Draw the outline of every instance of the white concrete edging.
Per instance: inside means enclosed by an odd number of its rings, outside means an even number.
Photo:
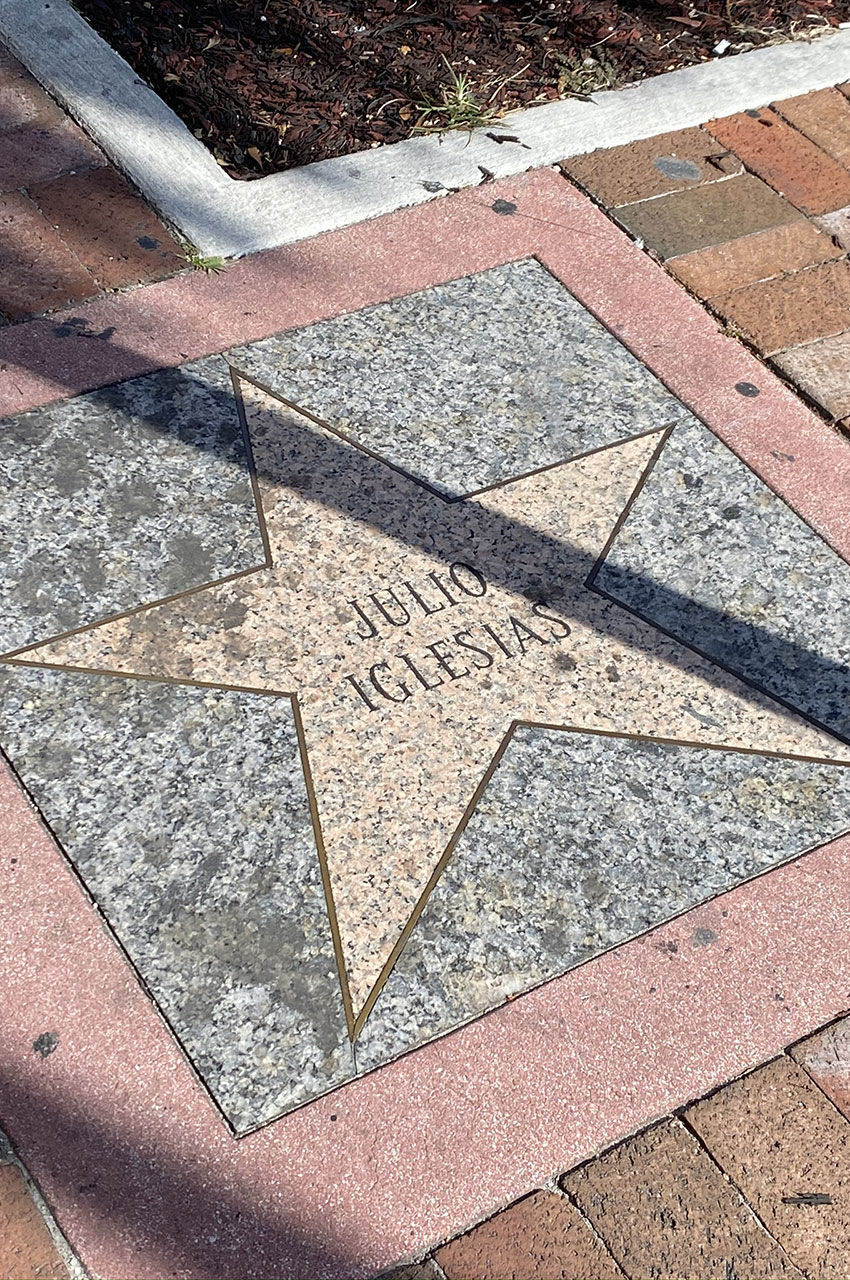
[[[850,30],[841,30],[807,42],[789,42],[670,72],[625,88],[593,94],[591,102],[563,100],[514,112],[489,129],[414,138],[244,183],[227,177],[203,144],[65,0],[0,0],[0,38],[81,124],[169,222],[204,255],[236,256],[289,243],[425,201],[447,191],[479,184],[483,168],[498,179],[601,147],[611,147],[850,80]],[[495,142],[487,133],[515,134],[521,142]]]

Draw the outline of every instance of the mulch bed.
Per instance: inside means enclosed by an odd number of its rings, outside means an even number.
[[[235,178],[250,178],[404,139],[418,127],[446,124],[449,115],[425,111],[426,104],[440,102],[454,75],[465,75],[481,103],[504,111],[621,84],[717,56],[715,48],[731,53],[850,19],[850,0],[646,0],[581,0],[534,3],[500,0],[460,3],[443,0],[73,0],[76,6],[211,149],[222,167]]]

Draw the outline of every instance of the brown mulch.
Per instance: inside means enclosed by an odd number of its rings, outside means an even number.
[[[850,19],[850,0],[614,0],[557,0],[541,3],[500,0],[460,3],[445,0],[73,0],[74,4],[212,150],[221,165],[234,177],[249,178],[407,138],[422,121],[424,104],[440,100],[453,72],[469,77],[480,100],[507,110],[626,83],[716,56],[715,49],[731,53]],[[433,113],[424,118],[433,125],[442,119]]]

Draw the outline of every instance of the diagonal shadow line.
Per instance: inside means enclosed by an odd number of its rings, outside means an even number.
[[[290,410],[323,427],[321,465],[331,474],[346,467],[350,471],[355,460],[363,482],[380,478],[384,467],[397,486],[410,489],[406,497],[414,507],[417,493],[438,519],[460,503],[475,507],[483,543],[508,549],[518,541],[533,563],[557,563],[563,577],[592,586],[596,573],[640,493],[675,426],[658,430],[659,441],[598,558],[525,524],[484,507],[473,499],[449,499],[422,481],[390,464],[371,450],[357,444],[262,385],[258,388]],[[264,515],[258,487],[262,481],[282,484],[329,506],[327,494],[317,495],[311,491],[312,474],[282,474],[267,467],[258,470],[253,454],[238,373],[232,370],[238,408],[248,449],[248,463],[260,518]],[[355,1018],[337,928],[334,941],[349,1028],[355,1035],[360,1029],[416,920],[433,883],[425,890],[368,999]],[[428,540],[429,524],[408,520],[403,527],[381,528],[380,512],[372,507],[365,511],[356,498],[344,497],[341,491],[334,509],[367,523],[389,536],[403,538],[412,548],[434,551]],[[604,617],[607,637],[621,640],[628,647],[654,651],[661,630],[647,618],[648,628],[638,628],[637,639],[630,619],[639,615],[614,601]],[[705,673],[710,681],[715,667],[718,673],[713,683],[721,683],[720,672],[739,680],[739,693],[766,696],[840,740],[848,741],[833,725],[821,723],[765,685],[759,686],[703,653],[713,666]],[[848,677],[848,669],[748,623],[752,638],[769,636],[781,667],[783,660],[794,664],[805,653],[810,666],[819,664],[820,675]],[[329,883],[323,837],[314,792],[308,787],[315,835],[332,928],[337,918]],[[516,578],[509,552],[503,560],[490,558],[481,565],[489,579],[516,589]],[[444,867],[481,793],[505,747],[505,742],[473,797],[440,862]],[[550,606],[573,621],[591,621],[588,610],[573,602],[572,610],[554,599]],[[673,661],[686,664],[689,651],[700,652],[674,635]],[[51,665],[40,660],[27,661],[25,649],[3,659],[11,665]],[[306,778],[310,779],[308,748],[302,726],[298,734]],[[678,594],[652,584],[657,595],[680,604],[685,602]],[[523,479],[570,463],[553,463],[524,474]],[[581,457],[618,448],[623,440],[583,453]],[[713,621],[722,616],[710,607],[701,607],[705,618]],[[488,493],[517,482],[512,480],[486,487]],[[182,595],[186,599],[207,589],[204,585]],[[629,438],[634,440],[657,434],[651,430]],[[271,556],[267,532],[263,523],[264,545]],[[244,381],[257,386],[252,378]]]
[[[644,431],[584,452],[560,463],[550,463],[461,496],[449,498],[418,478],[402,470],[304,410],[264,387],[257,388],[324,429],[347,452],[341,456],[334,445],[330,464],[349,456],[352,448],[375,465],[388,466],[410,484],[421,487],[447,506],[460,504],[475,505],[482,539],[494,544],[516,542],[529,549],[533,564],[562,558],[569,566],[563,577],[584,583],[601,598],[611,599],[595,585],[595,579],[616,538],[651,475],[677,422],[658,426],[659,443],[634,488],[599,557],[591,556],[572,544],[554,538],[525,523],[488,510],[475,499],[538,475],[654,434]],[[803,659],[815,667],[814,686],[819,677],[841,676],[850,683],[850,663],[838,663],[749,621],[739,625],[748,643],[769,641],[777,667],[794,669]],[[743,694],[748,687],[769,698],[841,741],[850,744],[850,729],[845,733],[821,721],[786,700],[766,683],[759,684],[670,632],[671,638],[686,651],[690,650],[741,682]],[[702,602],[695,608],[690,597],[631,570],[627,571],[630,584],[650,587],[664,610],[688,604],[701,629],[728,620],[728,614]],[[623,624],[619,615],[640,619],[659,633],[662,628],[614,599],[615,610],[606,611],[605,635],[620,639],[631,648],[653,649],[651,633],[635,642],[634,632]],[[499,564],[489,558],[486,573],[499,585],[516,589],[516,573],[508,558]],[[314,497],[306,483],[291,483],[291,477],[261,471],[262,479],[287,486],[305,496]],[[415,527],[408,521],[405,540],[414,550],[431,550],[425,529],[417,537]],[[365,515],[351,503],[338,503],[337,510],[373,526],[376,512]],[[825,537],[798,513],[797,517],[827,547]],[[566,616],[570,615],[556,600],[552,605]],[[757,474],[743,459],[738,459],[752,475]],[[779,496],[760,476],[757,480]],[[682,405],[682,419],[690,412]],[[715,436],[704,422],[705,430]]]
[[[558,541],[523,522],[492,513],[471,497],[447,497],[416,475],[411,475],[284,398],[261,387],[287,408],[324,428],[323,451],[326,473],[351,471],[352,458],[361,460],[363,480],[373,476],[376,465],[413,486],[409,501],[415,502],[415,491],[448,508],[461,504],[475,505],[485,534],[492,531],[512,542],[521,542],[533,562],[545,562],[558,555],[563,562],[563,577],[592,585],[600,560],[563,540]],[[365,511],[341,494],[333,502],[312,492],[309,476],[293,476],[258,466],[248,454],[245,465],[254,483],[263,481],[282,486],[376,530],[380,535],[404,542],[414,550],[434,552],[424,527],[411,520],[402,527],[387,528],[390,511],[376,508]],[[818,677],[846,679],[850,688],[850,663],[837,662],[776,634],[750,620],[739,625],[744,644],[772,648],[775,667],[793,670],[804,664],[813,669],[812,685],[817,687]],[[638,587],[648,587],[666,611],[688,606],[700,629],[709,629],[729,621],[729,615],[705,603],[695,607],[690,597],[629,570],[629,582]],[[850,735],[788,703],[767,683],[759,684],[711,658],[719,678],[709,671],[704,674],[709,683],[725,684],[718,674],[731,675],[741,682],[743,697],[751,690],[758,704],[765,695],[844,743],[850,744]],[[653,650],[652,633],[634,635],[633,620],[640,615],[620,603],[605,616],[605,634],[632,649]],[[25,658],[27,651],[98,627],[104,619],[99,618],[66,631],[44,637],[1,655],[0,660]],[[507,561],[490,563],[487,568],[494,585],[516,588],[514,567]],[[686,665],[690,653],[706,656],[680,637],[674,637],[682,652],[668,658],[676,665]],[[650,433],[642,432],[582,453],[582,458],[611,449]],[[109,615],[110,622],[152,608],[170,597]],[[233,399],[209,385],[205,392],[220,402],[221,407],[233,412]],[[523,479],[578,459],[572,458],[523,473]],[[187,600],[217,583],[205,583],[179,594]],[[512,476],[485,488],[487,494],[516,482]],[[823,534],[797,513],[799,518],[825,546],[830,546]],[[245,577],[264,568],[265,564],[240,574]],[[239,372],[237,377],[254,386],[253,380]],[[695,415],[683,404],[682,417]],[[189,389],[192,380],[179,370]],[[150,418],[150,424],[161,430],[161,423]],[[772,492],[777,493],[760,477],[756,478]],[[657,430],[668,432],[670,424],[663,424]],[[239,396],[236,412],[244,413]],[[753,471],[743,459],[738,459],[749,471]],[[101,396],[105,391],[94,391],[90,395]]]
[[[355,458],[363,479],[374,478],[376,468],[410,488],[409,500],[415,506],[417,491],[421,501],[444,513],[458,506],[476,506],[477,516],[489,544],[496,546],[519,542],[534,564],[558,561],[562,577],[589,585],[601,600],[604,596],[592,584],[603,557],[593,557],[576,546],[543,533],[514,518],[509,518],[485,508],[473,497],[448,497],[418,477],[409,474],[265,387],[257,387],[287,408],[326,429],[323,436],[324,465],[329,474],[350,469]],[[247,464],[255,496],[262,481],[287,486],[293,491],[322,502],[329,510],[353,517],[387,536],[399,539],[414,549],[434,552],[426,528],[408,519],[403,529],[388,529],[388,512],[371,507],[367,512],[340,493],[332,501],[325,495],[318,500],[311,489],[312,475],[284,475],[267,467],[258,469],[253,459],[248,435]],[[770,642],[778,668],[787,663],[792,669],[804,659],[814,671],[814,685],[819,677],[850,682],[850,669],[749,622],[744,629],[752,644]],[[739,684],[738,692],[759,705],[763,695],[846,744],[850,739],[841,731],[812,717],[765,685],[760,685],[702,653],[713,665],[703,674],[710,684],[726,685],[725,676],[732,675]],[[609,639],[618,639],[628,648],[652,652],[662,631],[649,621],[649,627],[634,629],[635,612],[615,602],[604,614],[605,632]],[[516,589],[515,573],[509,557],[499,561],[490,557],[485,567],[487,578],[498,584]],[[350,1028],[356,1035],[386,979],[389,968],[381,974],[364,1008],[354,1021],[349,996],[346,1012]],[[646,579],[656,596],[666,605],[689,605],[693,611],[692,600]],[[676,648],[664,657],[674,665],[687,667],[690,653],[700,652],[675,635]],[[629,507],[649,475],[673,426],[659,429],[659,445],[646,468],[629,503]],[[593,620],[587,611],[555,600],[549,604],[564,616],[587,622]],[[699,605],[699,617],[709,625],[726,619],[726,615],[710,606]],[[12,665],[50,665],[26,660],[26,649],[0,659]],[[628,439],[636,439],[654,432],[643,432],[583,453],[582,457],[619,447]],[[233,369],[233,378],[238,390],[237,405],[244,424],[244,410],[239,383],[241,377],[252,386],[257,383]],[[570,463],[556,461],[524,474],[524,478]],[[331,919],[336,917],[323,862],[322,871]],[[206,387],[207,393],[220,397],[232,411],[233,402],[216,388]],[[509,479],[484,488],[487,493],[515,482]],[[209,588],[205,585],[182,593],[186,599]],[[322,837],[313,821],[321,860]],[[415,908],[415,917],[421,912],[427,891]],[[460,833],[459,829],[445,855],[446,861]],[[405,928],[405,939],[416,922],[413,917]],[[348,986],[342,965],[340,969],[344,991]],[[90,623],[76,631],[92,630],[98,623]],[[618,519],[617,529],[623,524],[628,508]],[[630,574],[633,582],[642,583],[641,575]],[[258,499],[257,509],[262,520],[262,506]],[[136,607],[124,617],[140,612]],[[826,544],[821,533],[811,530]],[[683,418],[689,411],[682,406]],[[338,966],[342,956],[337,951]]]
[[[43,1120],[46,1114],[56,1147],[82,1161],[82,1149],[96,1150],[99,1158],[91,1164],[102,1169],[104,1177],[94,1187],[86,1186],[85,1193],[97,1199],[104,1215],[131,1217],[129,1203],[112,1195],[109,1184],[113,1175],[118,1186],[127,1169],[139,1167],[139,1152],[103,1128],[82,1130],[78,1120],[54,1105],[47,1097],[36,1099],[32,1092],[0,1079],[0,1091],[7,1113],[20,1119],[30,1113],[34,1121]],[[282,1256],[296,1239],[306,1261],[299,1275],[345,1277],[352,1275],[352,1263],[341,1254],[302,1238],[297,1224],[283,1225],[260,1218],[252,1205],[244,1206],[233,1200],[224,1211],[244,1220],[238,1230],[255,1239],[239,1260],[239,1275],[245,1278],[281,1276],[280,1264],[272,1261],[267,1265],[260,1260],[270,1248],[270,1257]],[[170,1236],[183,1259],[187,1275],[227,1276],[234,1273],[220,1270],[212,1257],[213,1247],[198,1240],[190,1246],[186,1240],[185,1220],[199,1223],[209,1221],[210,1197],[206,1186],[185,1181],[185,1173],[154,1163],[151,1170],[156,1184],[163,1190],[157,1211],[171,1205],[181,1206]],[[152,372],[150,358],[128,350],[125,377]],[[811,656],[805,648],[784,642],[788,659]],[[253,1264],[246,1269],[245,1257],[253,1258]],[[217,1229],[221,1224],[217,1216],[213,1225]],[[97,340],[80,337],[72,341]],[[835,668],[846,675],[845,666]],[[51,321],[43,322],[51,329]]]

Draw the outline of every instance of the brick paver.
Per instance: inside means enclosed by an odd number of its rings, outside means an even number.
[[[672,1120],[633,1139],[581,1169],[565,1176],[561,1183],[600,1234],[627,1275],[637,1280],[647,1277],[698,1280],[732,1276],[768,1278],[799,1276],[799,1272],[682,1123]]]
[[[0,47],[0,191],[17,190],[73,170],[82,170],[106,163],[105,156],[44,91],[14,58]]]
[[[64,1280],[68,1272],[34,1203],[18,1168],[12,1165],[1,1165],[0,1170],[0,1275],[5,1280]]]
[[[807,221],[801,220],[672,259],[667,264],[670,271],[692,291],[707,300],[782,274],[822,263],[842,256],[842,249],[834,243],[831,237]]]
[[[98,293],[96,282],[25,194],[13,191],[0,197],[0,311],[13,319],[60,306],[68,302]]]
[[[850,100],[835,88],[827,88],[818,91],[773,103],[774,108],[786,120],[832,157],[846,167],[850,167]]]
[[[668,270],[790,379],[842,429],[850,429],[850,95],[850,82],[687,129],[569,159],[562,164],[563,172],[588,189],[629,233],[664,262]],[[718,169],[732,169],[742,161],[752,171],[728,176]],[[666,155],[673,167],[671,178],[657,162]],[[714,153],[703,140],[712,136],[723,150]]]
[[[813,1280],[832,1280],[850,1274],[850,1126],[798,1064],[783,1056],[688,1110],[686,1117],[722,1169],[740,1189],[762,1221],[798,1267]]]
[[[776,354],[773,359],[776,366],[804,392],[830,415],[840,420],[850,414],[850,331]]]
[[[771,228],[801,220],[802,214],[757,177],[745,174],[719,182],[707,184],[616,209],[613,215],[631,234],[643,240],[647,247],[664,259],[686,254]]]
[[[107,161],[106,156],[43,90],[7,50],[0,46],[0,325],[92,296],[103,290],[158,279],[186,268],[178,246],[152,211]]]
[[[67,176],[30,189],[29,195],[64,242],[91,274],[100,288],[109,288],[164,277],[183,266],[178,247],[150,209],[112,167],[92,170],[84,174]]]
[[[768,1280],[773,1276],[840,1279],[850,1273],[849,1195],[850,1163],[850,1018],[845,1018],[789,1050],[787,1054],[688,1108],[681,1119],[667,1119],[561,1178],[567,1201],[540,1190],[439,1249],[433,1255],[449,1280],[504,1280],[626,1275],[637,1280]],[[386,1274],[381,1280],[435,1280],[427,1262]]]
[[[712,304],[724,318],[733,323],[755,343],[763,354],[769,355],[785,348],[842,332],[850,327],[850,264],[843,258],[801,271],[759,283],[713,299]]]
[[[786,122],[774,111],[767,108],[759,111],[749,111],[711,122],[706,126],[711,134],[740,157],[746,166],[802,211],[812,215],[825,213],[850,203],[850,171]]]
[[[840,1277],[850,1272],[850,1022],[843,1020],[750,1075],[563,1177],[564,1194],[539,1190],[437,1250],[434,1258],[386,1274],[384,1280],[440,1280],[491,1280],[604,1277]],[[769,107],[565,161],[561,168],[608,208],[623,226],[663,259],[671,273],[745,334],[784,374],[834,418],[850,423],[850,133],[850,84],[774,103]],[[178,247],[160,222],[97,148],[8,54],[0,48],[0,199],[0,316],[16,319],[112,288],[168,275],[184,266]],[[16,1166],[0,1164],[0,1280],[61,1276],[68,1274]]]
[[[725,175],[743,172],[741,162],[702,128],[690,128],[617,147],[604,149],[563,161],[562,169],[607,207],[623,205],[720,179]]]
[[[436,1251],[436,1260],[449,1280],[548,1280],[619,1280],[623,1272],[573,1205],[563,1197],[549,1191],[541,1191],[517,1203],[494,1218]]]
[[[63,118],[62,111],[37,83],[7,51],[0,46],[0,133],[20,125],[32,125],[37,127],[53,123]]]
[[[791,1056],[801,1066],[845,1117],[850,1121],[850,1018],[843,1018],[821,1032],[811,1037],[791,1050]],[[850,414],[850,385],[845,391]],[[850,363],[850,351],[848,351],[848,363]],[[850,346],[850,335],[846,336]]]
[[[70,172],[81,172],[106,163],[104,156],[73,122],[65,118],[48,127],[21,126],[0,133],[0,191],[23,189],[34,183],[42,182]]]

